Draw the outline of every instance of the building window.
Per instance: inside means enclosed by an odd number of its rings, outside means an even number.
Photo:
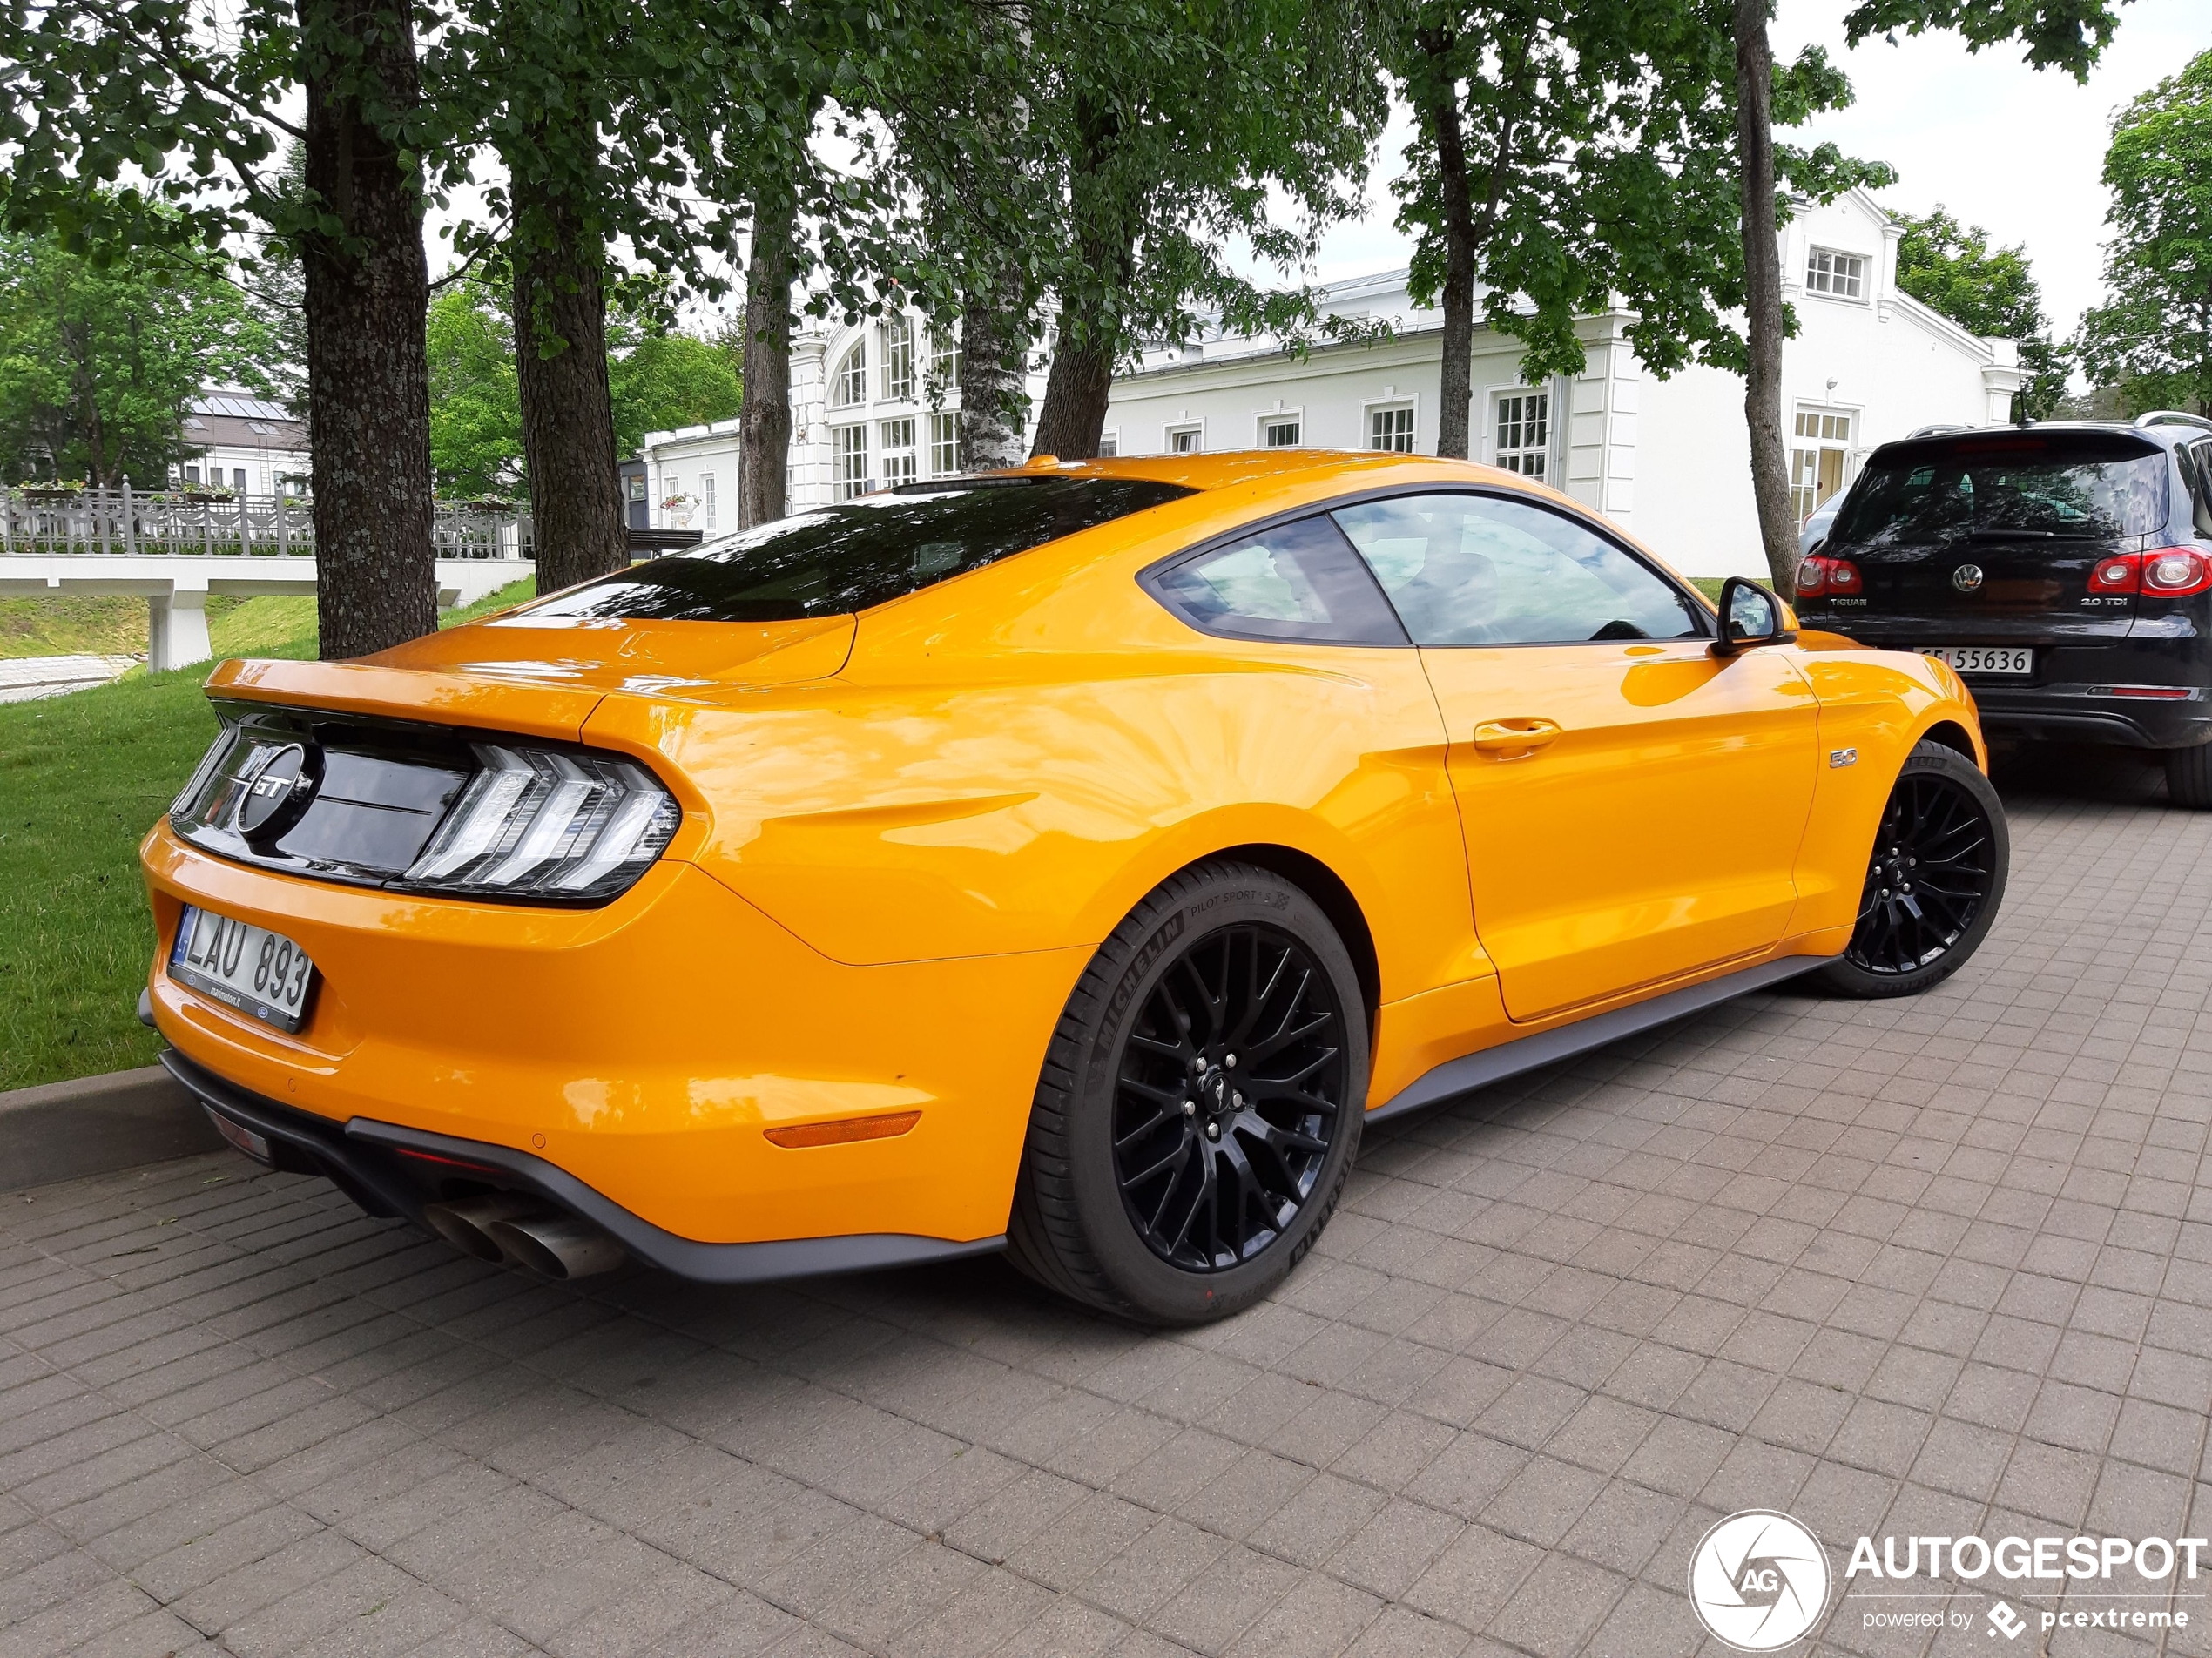
[[[200,468],[196,462],[183,466],[183,476],[186,482],[197,486],[200,482]]]
[[[1118,458],[1118,429],[1102,432],[1097,452],[1099,458]]]
[[[1803,408],[1795,414],[1791,462],[1791,504],[1796,521],[1801,527],[1810,516],[1843,488],[1852,433],[1853,418],[1850,412]]]
[[[933,389],[940,391],[956,388],[960,374],[960,347],[957,324],[948,324],[932,330],[931,340],[930,375]]]
[[[867,401],[867,367],[864,343],[857,341],[840,361],[832,377],[831,390],[831,407],[835,408],[856,407]]]
[[[1298,447],[1300,441],[1300,418],[1295,415],[1262,418],[1261,426],[1261,445],[1266,448]]]
[[[929,416],[931,475],[939,477],[954,475],[961,470],[959,446],[959,418],[957,414],[940,412]]]
[[[849,501],[870,490],[866,427],[857,424],[831,428],[833,496],[839,502]]]
[[[1540,480],[1547,477],[1548,445],[1548,394],[1542,392],[1514,392],[1501,394],[1497,401],[1495,463],[1502,468]]]
[[[1862,256],[1816,246],[1810,251],[1805,284],[1809,292],[1853,300],[1863,298],[1865,260]]]
[[[628,499],[633,502],[642,502],[646,498],[647,481],[643,475],[636,475],[628,479]]]
[[[247,473],[244,468],[233,468],[233,481],[234,491],[241,494],[246,493],[247,489]]]
[[[1203,428],[1198,425],[1168,427],[1166,433],[1168,451],[1172,454],[1194,454],[1203,449]]]
[[[703,473],[698,479],[698,503],[702,528],[711,532],[716,526],[716,478],[711,473]]]
[[[881,393],[884,401],[902,401],[914,400],[915,393],[915,346],[913,321],[904,316],[887,319],[879,327],[879,341],[882,355]]]
[[[1371,409],[1369,417],[1371,449],[1403,453],[1413,452],[1414,409],[1410,404]]]
[[[891,487],[916,480],[918,459],[915,448],[916,421],[910,417],[881,423],[880,430],[884,482]]]

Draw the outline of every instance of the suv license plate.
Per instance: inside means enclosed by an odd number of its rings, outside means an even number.
[[[169,965],[170,976],[275,1028],[295,1034],[302,1028],[305,1002],[314,977],[314,966],[301,946],[277,933],[187,905],[184,909]]]
[[[2026,647],[1917,646],[1917,653],[1941,660],[1960,673],[2029,675],[2033,671],[2033,649]]]

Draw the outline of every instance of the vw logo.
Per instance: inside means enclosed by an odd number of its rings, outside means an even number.
[[[1756,1654],[1777,1650],[1799,1641],[1814,1628],[1826,1608],[1831,1575],[1825,1552],[1811,1530],[1787,1515],[1770,1511],[1745,1511],[1723,1519],[1707,1531],[1693,1554],[1689,1573],[1689,1595],[1697,1617],[1710,1633],[1730,1648]]]
[[[1954,588],[1963,593],[1973,593],[1981,586],[1984,579],[1984,571],[1980,566],[1970,563],[1959,566],[1954,571],[1951,579]]]
[[[303,745],[293,743],[269,749],[252,772],[233,817],[233,826],[244,837],[278,833],[296,819],[296,814],[287,811],[297,798],[302,805],[313,791],[314,779],[307,775],[308,756]]]

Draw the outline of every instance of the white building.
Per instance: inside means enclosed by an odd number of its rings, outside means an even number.
[[[294,418],[284,406],[238,388],[211,388],[192,403],[182,423],[186,458],[171,465],[168,482],[173,487],[222,487],[242,495],[307,494],[310,484],[311,456],[306,423]]]
[[[1696,367],[1662,381],[1640,364],[1627,340],[1628,313],[1612,312],[1579,323],[1587,354],[1582,373],[1531,386],[1521,379],[1519,343],[1478,327],[1473,352],[1473,458],[1545,479],[1618,522],[1688,574],[1756,573],[1764,569],[1750,484],[1740,377]],[[1800,333],[1784,347],[1783,407],[1799,519],[1851,481],[1867,450],[1926,424],[2002,421],[2021,378],[2013,342],[1974,337],[1896,288],[1898,226],[1863,192],[1802,214],[1784,231],[1784,296],[1797,312]],[[1433,454],[1437,441],[1441,311],[1413,307],[1401,269],[1333,286],[1323,297],[1325,313],[1392,327],[1383,343],[1318,346],[1299,361],[1274,340],[1210,335],[1180,349],[1156,351],[1114,383],[1102,448],[1124,455],[1264,447],[1384,448]],[[893,483],[955,472],[954,361],[912,317],[806,335],[794,342],[790,501],[794,510]],[[657,525],[729,529],[738,452],[733,421],[646,439],[655,499],[684,498]],[[1042,376],[1031,377],[1032,408],[1042,396]]]

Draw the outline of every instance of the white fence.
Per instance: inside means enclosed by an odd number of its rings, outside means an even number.
[[[0,492],[0,556],[159,556],[313,557],[314,547],[311,506],[305,497],[244,495],[227,499],[189,492],[145,494],[126,488],[112,490],[9,489]],[[439,559],[527,560],[535,557],[534,532],[528,510],[484,509],[469,502],[436,502],[434,523],[435,556]]]

